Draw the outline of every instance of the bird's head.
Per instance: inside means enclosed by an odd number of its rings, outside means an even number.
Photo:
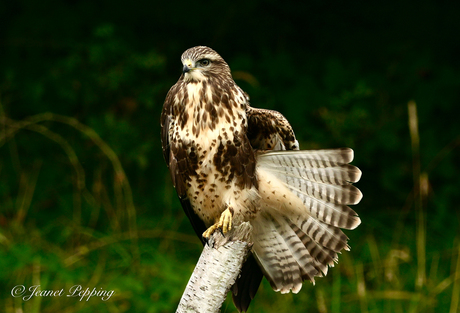
[[[230,68],[221,56],[217,52],[210,48],[205,46],[196,46],[185,51],[182,55],[181,59],[183,66],[183,74],[184,80],[188,82],[190,81],[199,82],[213,77],[226,78],[231,78]]]

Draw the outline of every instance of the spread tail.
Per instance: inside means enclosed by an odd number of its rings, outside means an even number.
[[[338,260],[338,254],[342,249],[349,250],[348,238],[340,228],[355,229],[361,221],[355,212],[347,205],[359,203],[363,194],[351,184],[360,180],[361,172],[357,167],[349,164],[353,159],[353,150],[346,148],[329,150],[281,151],[258,152],[257,161],[257,173],[262,206],[260,213],[253,221],[254,254],[264,273],[274,290],[286,293],[290,291],[297,293],[301,288],[303,279],[314,282],[314,277],[326,275],[328,267]]]

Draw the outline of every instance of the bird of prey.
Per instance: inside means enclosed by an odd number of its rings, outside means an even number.
[[[328,268],[338,261],[338,254],[342,249],[349,250],[348,239],[341,229],[354,229],[361,223],[360,218],[348,205],[356,204],[362,199],[362,193],[352,184],[361,178],[361,170],[349,164],[353,158],[353,151],[348,148],[321,150],[300,150],[293,130],[286,118],[278,112],[250,107],[248,96],[233,80],[229,66],[219,54],[209,47],[199,46],[186,50],[182,55],[183,74],[167,94],[161,117],[163,153],[181,204],[195,231],[204,244],[216,229],[224,233],[239,224],[248,220],[253,227],[251,238],[253,245],[251,254],[244,264],[240,276],[232,288],[234,303],[239,311],[246,311],[260,284],[262,277],[266,277],[275,291],[298,293],[304,280],[314,281],[314,277],[326,275]]]

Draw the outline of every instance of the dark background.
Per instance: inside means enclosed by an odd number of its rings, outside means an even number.
[[[364,173],[358,185],[365,197],[355,209],[362,217],[362,226],[348,233],[352,250],[341,255],[340,261],[325,278],[317,278],[315,287],[306,282],[298,295],[279,295],[264,281],[249,312],[457,312],[460,307],[460,256],[459,211],[460,127],[459,119],[460,89],[460,11],[457,1],[319,2],[243,1],[203,3],[190,1],[1,1],[0,6],[0,264],[0,306],[10,313],[21,308],[25,312],[174,312],[202,248],[178,203],[161,154],[159,117],[165,95],[181,74],[180,54],[194,45],[207,45],[219,52],[230,65],[236,82],[251,96],[252,106],[280,110],[290,121],[303,149],[350,147],[355,150],[355,163]],[[10,294],[15,285],[40,285],[41,290],[67,290],[74,285],[117,292],[109,300],[60,297],[32,297],[28,302]],[[232,302],[225,302],[222,312],[236,312]],[[409,101],[418,114],[408,115]],[[410,131],[409,119],[419,124]]]

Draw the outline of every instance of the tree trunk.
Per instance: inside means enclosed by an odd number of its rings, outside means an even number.
[[[250,233],[253,227],[247,222],[246,222],[234,228],[223,237],[219,232],[215,232],[212,236],[208,245],[205,245],[203,251],[179,303],[176,313],[191,312],[215,313],[219,312],[229,290],[236,280],[241,270],[243,264],[253,244],[249,242]]]

